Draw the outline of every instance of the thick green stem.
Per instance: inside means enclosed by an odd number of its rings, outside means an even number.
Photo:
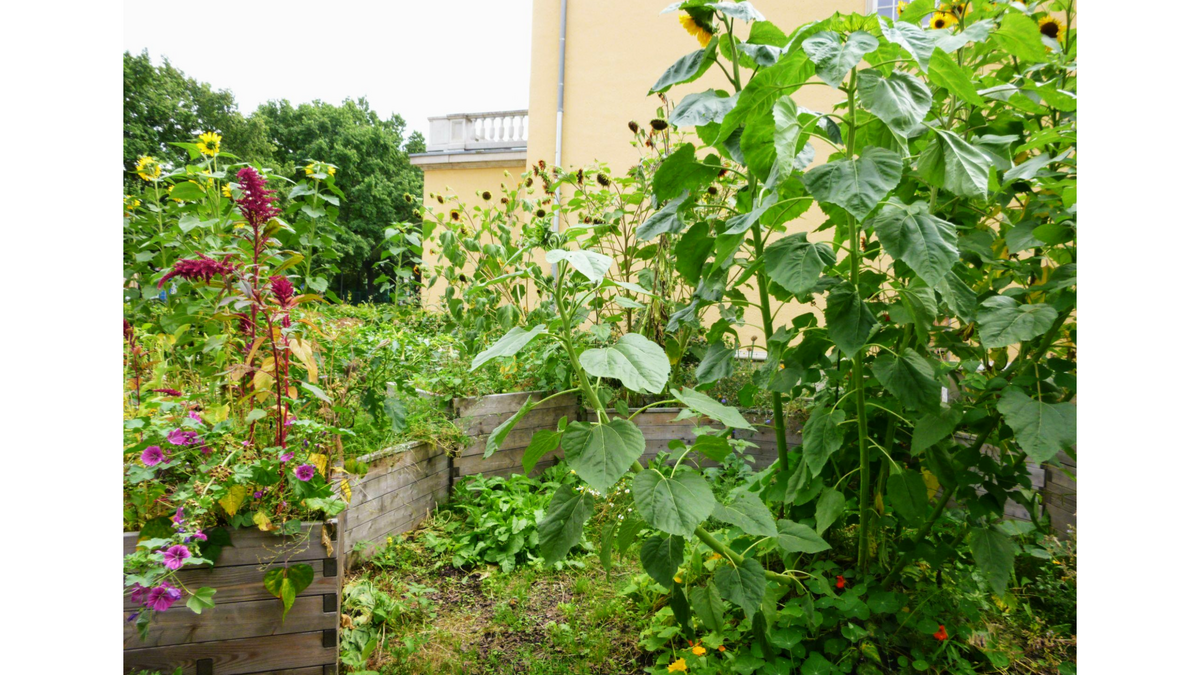
[[[780,465],[784,475],[790,472],[785,422],[783,415],[782,393],[772,391],[772,409],[777,448]],[[760,300],[760,306],[765,336],[764,340],[769,340],[773,333],[773,324],[768,291],[768,279],[764,268],[760,266],[756,276]],[[763,241],[760,224],[755,224],[752,228],[756,259],[762,260],[763,255]],[[750,185],[753,191],[756,181],[752,177]]]

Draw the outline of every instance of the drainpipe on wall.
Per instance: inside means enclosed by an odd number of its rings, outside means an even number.
[[[560,13],[560,38],[556,126],[556,138],[554,163],[556,167],[561,166],[562,158],[562,141],[564,98],[566,33],[567,0],[561,0]],[[555,232],[559,232],[559,214],[556,210],[554,217],[554,226]],[[555,195],[555,204],[561,206],[560,197],[560,190],[556,188]]]

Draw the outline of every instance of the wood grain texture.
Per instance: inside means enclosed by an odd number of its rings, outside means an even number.
[[[322,672],[313,668],[338,663],[337,647],[323,647],[323,631],[288,634],[125,650],[123,666],[125,672],[147,669],[170,673],[181,667],[184,675],[196,675],[196,660],[212,659],[214,675],[243,675],[301,669],[295,673]]]
[[[124,649],[130,649],[246,638],[338,628],[338,614],[336,610],[326,613],[324,609],[325,599],[324,595],[306,595],[297,598],[285,621],[281,621],[283,604],[277,599],[219,604],[198,615],[180,603],[166,611],[154,613],[145,642],[140,638],[133,622],[124,623]]]
[[[256,565],[240,565],[242,566],[182,569],[176,573],[180,582],[190,589],[205,587],[212,587],[218,591],[212,600],[217,604],[234,603],[263,600],[276,600],[263,586],[264,575],[269,570],[283,565],[260,566]],[[310,564],[314,570],[314,581],[298,595],[304,596],[338,592],[338,580],[336,576],[325,577],[322,573],[322,565],[320,561],[305,561],[304,564]],[[126,612],[136,609],[126,594],[123,599]]]
[[[300,535],[294,538],[281,536],[275,532],[263,532],[256,529],[245,529],[229,530],[233,546],[223,547],[215,567],[264,564],[279,561],[302,561],[317,560],[332,556],[326,550],[322,542],[321,531],[322,523],[303,523],[304,528]],[[123,551],[126,556],[134,551],[139,533],[123,533]]]

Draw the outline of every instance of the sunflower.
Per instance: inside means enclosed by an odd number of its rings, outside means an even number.
[[[1039,20],[1039,31],[1042,35],[1056,40],[1061,43],[1064,39],[1065,35],[1065,25],[1057,18],[1048,15]]]
[[[152,157],[148,156],[143,156],[138,159],[136,169],[139,176],[146,181],[155,181],[161,176],[162,168],[158,161]]]
[[[695,37],[702,47],[707,47],[713,36],[711,28],[697,22],[691,15],[685,13],[680,15],[679,20],[681,24],[687,32]]]
[[[232,198],[232,195],[230,187],[227,183],[221,187],[222,195],[226,198]]]
[[[937,29],[944,29],[958,23],[958,19],[952,14],[940,11],[935,13],[930,23],[930,28]]]
[[[948,5],[944,4],[937,10],[941,13],[949,14],[953,16],[957,19],[963,18],[968,12],[968,6],[966,2],[956,2]]]
[[[124,198],[124,204],[126,211],[131,212],[140,206],[141,204],[140,200],[131,197],[127,195]]]
[[[217,155],[219,151],[219,147],[222,137],[214,132],[206,132],[200,135],[197,146],[202,154],[213,156]]]

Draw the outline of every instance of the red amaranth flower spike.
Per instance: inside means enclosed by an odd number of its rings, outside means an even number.
[[[190,280],[202,279],[207,282],[215,276],[220,276],[233,274],[234,268],[227,260],[219,262],[200,253],[199,259],[181,259],[176,262],[170,271],[158,282],[158,288],[162,288],[167,281],[175,277],[179,277]]]
[[[158,393],[173,397],[183,396],[183,392],[170,388],[162,388],[158,389],[152,389],[151,392]]]
[[[243,167],[237,174],[242,195],[237,201],[238,208],[253,228],[258,229],[280,213],[280,209],[275,206],[276,197],[274,195],[276,191],[268,189],[266,182],[253,167]]]
[[[277,275],[270,278],[270,284],[272,292],[281,307],[288,307],[294,294],[294,286],[285,276]]]

